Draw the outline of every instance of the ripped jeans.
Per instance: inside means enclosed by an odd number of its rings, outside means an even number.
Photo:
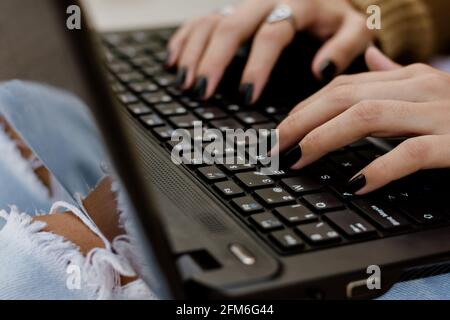
[[[51,196],[33,173],[33,163],[25,160],[21,157],[14,142],[0,129],[0,237],[0,299],[152,299],[157,298],[148,287],[138,276],[147,269],[142,265],[138,245],[134,243],[133,230],[128,222],[126,203],[118,203],[122,213],[120,220],[127,234],[109,242],[90,217],[80,200],[88,194],[104,176],[101,167],[106,158],[100,139],[87,109],[79,100],[66,93],[45,86],[15,81],[0,85],[0,114],[15,130],[38,158],[53,175]],[[74,244],[60,236],[43,231],[45,223],[33,221],[31,216],[53,212],[59,208],[69,210],[102,239],[105,248],[94,248],[84,256]],[[450,299],[450,274],[401,283],[394,286],[382,299]],[[136,280],[122,287],[118,280],[120,275],[137,276]],[[80,281],[73,278],[78,272],[82,275]]]

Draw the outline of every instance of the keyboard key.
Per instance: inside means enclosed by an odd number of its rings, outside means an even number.
[[[369,219],[384,230],[390,231],[407,227],[411,224],[401,215],[401,214],[390,206],[379,202],[368,199],[354,200],[352,204],[358,209]]]
[[[424,204],[414,203],[412,204],[407,204],[402,206],[402,212],[404,212],[411,218],[418,223],[423,225],[439,223],[445,219],[445,217],[440,210],[437,210],[428,205]]]
[[[160,65],[153,65],[155,66],[150,66],[141,68],[141,70],[145,75],[149,77],[153,77],[157,75],[161,72],[163,71],[163,67]]]
[[[208,167],[203,167],[198,169],[198,170],[200,174],[204,179],[208,181],[213,182],[224,180],[226,179],[226,177],[225,173],[218,168],[214,166],[206,166]]]
[[[134,115],[138,115],[151,114],[152,112],[152,110],[147,106],[142,103],[137,103],[133,104],[127,105],[128,110]]]
[[[255,192],[256,196],[264,203],[267,205],[274,205],[287,204],[287,203],[295,201],[295,198],[279,187],[274,187],[276,188],[272,188],[262,189]]]
[[[172,134],[174,131],[171,127],[167,126],[163,126],[165,127],[158,127],[153,129],[154,134],[156,135],[158,139],[163,140],[163,141],[171,139]]]
[[[250,221],[254,223],[260,230],[265,231],[271,231],[281,229],[283,228],[283,225],[280,220],[270,213],[262,213],[264,214],[259,214],[253,215],[250,217]]]
[[[170,122],[172,123],[174,127],[181,128],[190,128],[194,127],[194,123],[197,122],[201,121],[196,117],[193,115],[189,114],[187,115],[177,116],[169,118]]]
[[[376,229],[357,214],[349,210],[342,210],[344,211],[332,212],[325,215],[328,219],[348,236],[348,237],[353,238],[368,236],[376,232]]]
[[[160,86],[166,88],[164,87],[168,87],[174,84],[175,82],[175,76],[170,74],[163,74],[165,75],[161,75],[155,76],[153,77],[154,81]]]
[[[228,119],[224,120],[221,120],[213,121],[210,123],[213,127],[222,131],[224,131],[230,129],[236,130],[237,129],[242,129],[243,127],[239,122],[234,119]]]
[[[276,231],[271,233],[269,237],[274,243],[282,249],[285,250],[293,250],[302,248],[304,245],[303,241],[292,231],[290,230],[283,230],[281,231]]]
[[[318,220],[318,216],[303,205],[299,204],[294,205],[281,207],[275,209],[275,212],[282,217],[284,221],[285,221],[289,224],[293,225],[312,222]]]
[[[253,198],[249,196],[238,198],[232,200],[232,204],[239,209],[241,213],[245,214],[249,214],[258,212],[263,211],[263,207]]]
[[[365,167],[365,163],[355,156],[349,153],[345,153],[343,154],[339,154],[330,156],[330,160],[339,168],[339,170],[347,176],[352,177],[362,169]]]
[[[225,107],[226,110],[231,113],[235,113],[241,111],[241,107],[240,106],[236,104],[232,104],[222,103]]]
[[[199,107],[200,105],[201,104],[197,101],[193,100],[189,97],[182,97],[180,101],[186,106],[189,108],[194,109]]]
[[[336,242],[340,241],[340,235],[325,222],[319,222],[315,223],[304,225],[299,226],[295,229],[299,232],[305,237],[307,238],[307,240],[313,244],[318,245],[327,243],[332,242]]]
[[[371,162],[382,156],[384,153],[384,152],[378,149],[374,148],[370,148],[366,149],[358,150],[357,153],[361,156],[367,160]]]
[[[258,112],[244,112],[240,113],[237,113],[236,116],[240,121],[246,125],[252,125],[260,123],[270,122],[270,119]]]
[[[166,145],[167,145],[170,151],[173,151],[173,149],[177,149],[175,150],[179,152],[184,151],[192,151],[193,149],[193,144],[189,141],[185,139],[184,139],[180,141],[175,140],[171,140],[167,141]]]
[[[228,172],[233,173],[243,172],[255,169],[255,166],[251,164],[228,164],[224,163],[223,166]]]
[[[165,124],[162,119],[158,116],[154,114],[151,115],[141,116],[140,119],[147,127],[153,127],[162,126]]]
[[[236,178],[243,184],[248,188],[257,188],[269,186],[274,184],[274,182],[270,177],[263,175],[262,175],[255,171],[256,172],[250,172],[240,173],[236,175]]]
[[[124,93],[126,90],[125,86],[118,82],[114,81],[111,85],[112,90],[117,94]]]
[[[196,167],[204,165],[204,159],[201,153],[196,152],[192,151],[186,151],[188,152],[183,152],[182,157],[182,163],[186,165]]]
[[[163,51],[155,52],[154,55],[155,58],[158,62],[163,63],[166,61],[168,54],[169,53],[165,50],[161,50]]]
[[[312,165],[307,168],[308,172],[308,176],[314,179],[318,179],[316,180],[323,185],[330,185],[338,183],[342,180],[346,182],[349,180],[345,177],[343,177],[336,169],[332,168],[322,161],[319,161]]]
[[[108,65],[109,70],[113,73],[116,74],[122,73],[123,74],[128,73],[133,71],[133,69],[129,64],[122,62],[118,62],[116,63],[112,63]]]
[[[170,102],[172,103],[162,104],[156,104],[154,107],[158,112],[165,116],[181,115],[186,114],[187,110],[181,105],[175,102]]]
[[[370,142],[366,139],[361,139],[349,145],[348,147],[354,149],[364,147],[366,147],[370,145]]]
[[[317,193],[319,194],[315,194],[305,195],[303,198],[306,202],[318,211],[326,211],[339,209],[344,207],[343,203],[330,193]]]
[[[130,87],[134,92],[139,93],[143,93],[147,92],[150,93],[158,91],[158,86],[148,81],[142,81],[144,82],[140,82],[132,83],[131,82]]]
[[[118,95],[119,100],[124,104],[133,104],[138,102],[139,101],[137,97],[134,95],[130,93],[126,93]]]
[[[269,122],[267,123],[257,124],[252,126],[253,129],[258,130],[264,130],[262,129],[269,130],[273,130],[277,128],[277,124],[273,122]]]
[[[157,63],[154,59],[149,56],[142,56],[130,60],[130,61],[135,67],[140,68],[154,67]]]
[[[117,74],[117,76],[120,80],[121,81],[125,83],[139,82],[145,80],[145,76],[140,73],[136,71],[132,72],[122,73]]]
[[[288,189],[297,194],[301,194],[306,193],[318,191],[322,188],[322,185],[316,180],[306,176],[302,175],[301,176],[297,176],[292,178],[283,179],[282,182]]]
[[[152,105],[164,103],[168,103],[172,102],[173,99],[168,95],[165,92],[159,91],[155,92],[149,93],[145,93],[142,95],[141,96],[144,101]]]
[[[204,120],[212,120],[219,119],[227,117],[227,114],[220,109],[216,107],[204,107],[206,108],[201,107],[203,108],[198,108],[194,111],[198,116]]]
[[[231,181],[227,181],[223,182],[217,183],[214,186],[221,194],[222,195],[226,197],[235,197],[244,195],[244,193],[242,189],[235,183]]]

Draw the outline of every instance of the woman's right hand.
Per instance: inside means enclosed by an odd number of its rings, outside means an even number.
[[[249,59],[241,80],[241,92],[246,103],[251,104],[257,101],[265,86],[272,70],[283,50],[293,39],[296,32],[306,30],[325,42],[312,61],[312,71],[317,78],[329,80],[342,71],[360,54],[366,49],[373,39],[373,34],[366,26],[365,16],[354,8],[347,0],[246,0],[234,8],[233,13],[227,16],[216,13],[188,21],[177,31],[168,44],[169,54],[167,65],[178,67],[178,82],[183,89],[194,88],[200,98],[207,99],[213,95],[227,67],[242,44],[255,35]],[[276,7],[283,4],[290,6],[294,19],[270,23],[266,22],[267,18]]]

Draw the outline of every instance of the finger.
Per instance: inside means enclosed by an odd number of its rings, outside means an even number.
[[[279,149],[282,151],[299,142],[309,132],[343,112],[352,106],[362,101],[373,100],[400,100],[412,102],[420,102],[427,101],[434,98],[432,94],[424,94],[424,90],[419,90],[423,85],[424,81],[430,81],[426,75],[419,77],[397,81],[384,81],[356,85],[352,84],[333,88],[321,97],[311,103],[297,112],[290,115],[278,126],[280,144]],[[409,91],[404,89],[409,87]]]
[[[312,22],[313,16],[313,7],[309,5],[309,2],[299,1],[287,1],[286,4],[293,10],[293,21],[286,20],[273,23],[264,23],[257,33],[253,42],[251,52],[241,80],[241,93],[243,94],[245,104],[253,104],[260,96],[267,82],[271,72],[282,52],[288,44],[292,42],[297,31],[304,29]]]
[[[368,136],[377,137],[384,137],[422,135],[431,134],[434,130],[434,114],[429,112],[429,105],[401,101],[381,100],[376,100],[372,101],[364,101],[355,105],[341,114],[308,133],[300,143],[302,153],[302,157],[292,168],[298,170],[314,162],[330,152],[341,148]]]
[[[423,70],[419,71],[419,67],[414,66],[410,66],[399,69],[391,71],[377,71],[369,72],[353,75],[342,75],[336,78],[329,84],[316,93],[300,103],[295,107],[291,110],[290,114],[294,114],[312,103],[317,100],[330,93],[330,91],[340,87],[348,85],[365,84],[374,82],[387,81],[402,80],[407,79]]]
[[[390,152],[372,162],[352,179],[351,182],[358,178],[358,187],[363,187],[353,193],[361,195],[371,192],[388,184],[393,181],[397,180],[423,169],[450,168],[450,135],[441,135],[439,136],[423,136],[407,140]],[[352,183],[350,183],[348,188],[352,188]]]
[[[402,66],[396,63],[385,55],[377,48],[374,46],[370,46],[366,51],[365,56],[365,60],[368,67],[370,71],[376,71],[393,70],[401,68]]]
[[[223,19],[217,26],[212,36],[208,46],[202,58],[197,71],[197,91],[201,97],[206,99],[212,96],[223,75],[225,69],[229,64],[235,55],[240,45],[251,37],[255,32],[265,17],[269,14],[273,7],[275,1],[268,1],[250,0],[240,5],[236,10],[234,14]]]
[[[366,22],[364,18],[358,14],[351,14],[344,19],[340,28],[332,38],[326,42],[318,52],[315,57],[312,64],[312,69],[315,76],[319,79],[330,81],[335,75],[344,71],[358,55],[362,54],[369,44],[372,38],[371,32],[366,26]]]
[[[198,20],[195,26],[192,30],[186,42],[179,59],[179,63],[178,84],[184,89],[191,87],[194,81],[197,68],[202,55],[206,48],[209,40],[214,29],[222,17],[219,15],[209,15],[211,16],[204,17]]]
[[[168,53],[168,58],[166,63],[168,67],[174,66],[177,62],[181,53],[185,43],[196,21],[192,20],[184,25],[178,29],[169,41],[167,46],[169,54]]]

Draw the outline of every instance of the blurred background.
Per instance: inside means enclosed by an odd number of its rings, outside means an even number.
[[[237,3],[240,0],[81,0],[91,13],[96,28],[100,31],[111,31],[125,29],[133,29],[145,27],[154,27],[176,25],[183,21],[189,17],[205,14],[229,4]]]
[[[136,29],[158,27],[177,25],[189,18],[194,16],[203,15],[227,5],[240,2],[242,0],[81,0],[92,16],[95,28],[99,31],[112,31],[128,29]],[[441,69],[450,72],[450,61],[449,57],[436,57],[431,63]]]

